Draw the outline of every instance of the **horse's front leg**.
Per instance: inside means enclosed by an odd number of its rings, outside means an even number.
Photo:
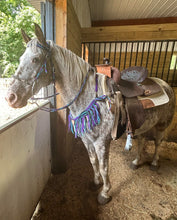
[[[99,163],[99,167],[100,173],[102,177],[103,181],[103,187],[101,191],[98,196],[98,202],[103,205],[107,203],[111,200],[111,196],[108,194],[111,187],[111,186],[108,174],[108,150],[105,146],[105,145],[98,144],[94,144],[97,155]]]
[[[87,141],[84,141],[83,139],[83,141],[88,152],[89,158],[93,168],[94,174],[94,182],[91,182],[90,185],[90,189],[94,191],[101,187],[102,184],[101,179],[100,173],[99,170],[99,166],[96,151],[95,153],[95,149],[92,143]]]

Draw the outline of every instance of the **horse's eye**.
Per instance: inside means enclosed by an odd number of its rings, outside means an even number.
[[[37,58],[33,58],[32,61],[34,63],[36,63],[40,60]]]

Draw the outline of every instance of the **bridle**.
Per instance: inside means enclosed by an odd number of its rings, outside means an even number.
[[[39,100],[43,100],[54,97],[56,98],[56,96],[60,93],[54,93],[54,94],[49,96],[43,97],[34,98],[34,87],[36,82],[41,75],[43,73],[48,74],[47,67],[47,61],[49,57],[52,71],[51,69],[52,75],[52,80],[55,87],[55,73],[54,66],[51,59],[51,50],[50,45],[46,46],[43,45],[38,42],[37,43],[37,47],[47,52],[45,57],[44,59],[44,63],[43,63],[35,77],[31,80],[22,79],[17,75],[16,77],[14,74],[13,78],[18,80],[24,82],[29,85],[32,86],[32,98],[31,96],[32,103],[36,104],[37,105],[39,109],[49,112],[54,112],[62,110],[67,108],[73,104],[79,96],[83,90],[84,87],[91,71],[92,72],[94,73],[95,71],[93,67],[90,67],[84,79],[79,91],[78,92],[74,98],[67,104],[66,105],[59,108],[54,108],[42,107],[35,101]],[[105,95],[103,95],[99,97],[97,97],[98,87],[98,79],[97,74],[95,78],[96,85],[95,89],[96,95],[96,99],[98,99],[98,101],[104,100],[107,98],[109,98]]]
[[[45,97],[37,98],[32,97],[31,100],[33,100],[33,104],[34,103],[42,110],[49,112],[54,112],[62,110],[67,108],[72,105],[79,96],[82,91],[84,87],[88,77],[90,73],[90,72],[94,72],[94,69],[91,67],[88,71],[84,79],[79,91],[75,97],[67,104],[66,105],[59,108],[54,108],[40,107],[36,101],[37,100],[46,99],[54,97],[55,97],[60,94],[58,93],[54,93],[53,95]],[[50,46],[47,47],[39,43],[37,43],[37,47],[38,47],[46,51],[47,51],[47,58],[48,58],[49,56],[52,68],[52,79],[54,86],[55,84],[55,72],[53,64],[51,58],[51,51]],[[47,61],[48,60],[46,59],[41,67],[39,71],[34,79],[32,87],[32,94],[33,92],[33,88],[37,79],[38,79],[43,72],[48,73],[46,63],[47,65]]]
[[[44,63],[43,63],[35,77],[29,80],[30,79],[21,79],[18,75],[14,75],[12,76],[14,80],[15,79],[19,81],[24,82],[28,85],[34,87],[34,85],[33,85],[37,79],[38,79],[41,74],[41,73],[45,72],[46,74],[48,73],[47,68],[47,61],[48,57],[51,57],[51,52],[50,47],[47,47],[42,45],[38,43],[37,42],[37,47],[38,47],[47,51],[47,53],[44,59]],[[26,46],[29,47],[29,46],[30,45]]]

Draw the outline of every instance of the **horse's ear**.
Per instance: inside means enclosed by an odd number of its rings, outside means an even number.
[[[42,30],[38,24],[34,23],[35,27],[35,34],[40,43],[42,43],[44,45],[48,44],[47,43],[42,31]]]
[[[25,32],[22,28],[21,31],[21,33],[24,41],[26,42],[24,43],[28,43],[31,39]]]

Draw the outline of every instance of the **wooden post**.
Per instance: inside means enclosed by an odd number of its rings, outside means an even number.
[[[57,173],[63,172],[67,170],[69,162],[71,156],[73,139],[73,135],[68,133],[67,119],[67,115],[68,115],[67,109],[54,113],[52,125],[53,126],[52,131],[52,163],[52,173],[56,174]],[[56,44],[61,45],[59,46],[66,47],[67,45],[67,41],[66,37],[67,29],[67,0],[56,0],[55,3],[55,7],[56,35]],[[64,104],[60,96],[57,96],[56,101],[56,107],[58,108],[64,105]],[[56,84],[56,88],[57,90],[57,86]]]

